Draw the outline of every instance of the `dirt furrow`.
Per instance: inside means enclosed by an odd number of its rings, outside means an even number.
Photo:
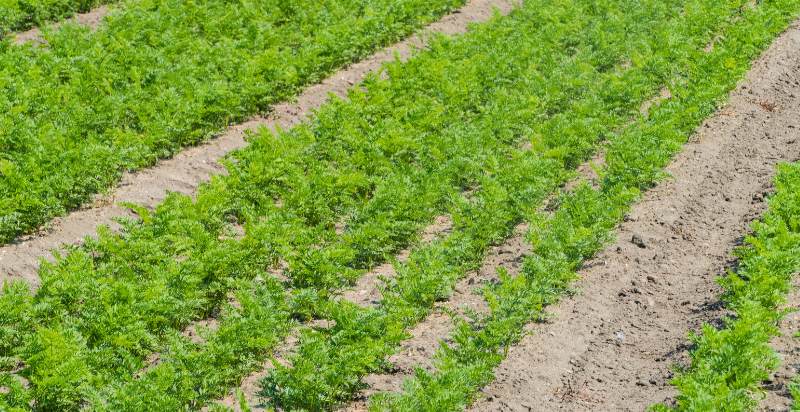
[[[37,272],[39,258],[51,258],[49,251],[67,244],[78,244],[83,237],[93,235],[99,225],[108,225],[114,228],[114,218],[132,215],[127,209],[117,206],[121,202],[131,202],[154,208],[169,192],[194,193],[200,184],[208,180],[212,175],[225,172],[218,161],[228,153],[246,145],[245,136],[248,132],[264,127],[271,129],[289,127],[302,121],[315,109],[321,106],[331,94],[343,97],[348,88],[360,81],[369,73],[379,70],[384,63],[391,61],[397,56],[402,60],[408,59],[416,49],[424,47],[428,34],[435,33],[451,35],[465,32],[470,23],[488,20],[496,10],[503,14],[510,12],[516,4],[516,0],[470,0],[461,8],[430,25],[419,34],[386,48],[366,59],[341,70],[319,84],[307,88],[294,102],[277,105],[268,116],[255,118],[229,128],[218,137],[204,144],[184,150],[172,158],[160,162],[154,167],[137,172],[125,174],[117,188],[106,195],[98,197],[92,205],[56,219],[38,234],[22,238],[11,244],[0,247],[0,282],[7,279],[23,279],[35,287],[38,283]]]
[[[669,385],[673,365],[687,362],[687,331],[697,330],[703,322],[719,320],[723,313],[715,278],[731,264],[731,252],[747,231],[749,223],[764,211],[764,194],[769,191],[777,162],[800,159],[800,26],[796,23],[775,41],[732,95],[728,105],[703,124],[668,169],[673,176],[644,195],[618,230],[617,241],[585,266],[576,285],[579,293],[552,307],[552,323],[531,325],[529,335],[509,351],[508,357],[496,371],[497,380],[483,391],[483,398],[474,405],[472,410],[644,410],[651,404],[668,400],[676,393]]]
[[[260,381],[268,375],[275,367],[272,359],[284,366],[289,366],[288,360],[299,344],[299,333],[296,332],[289,335],[289,336],[274,353],[272,358],[265,361],[260,369],[252,373],[243,379],[239,387],[233,390],[226,396],[216,403],[232,409],[236,412],[242,412],[239,396],[241,395],[252,412],[258,412],[273,411],[272,407],[263,403],[259,395],[261,388]],[[208,406],[203,411],[211,410]]]
[[[70,18],[64,21],[51,23],[49,26],[51,29],[56,30],[65,23],[73,23],[87,27],[91,30],[96,30],[105,16],[109,13],[109,9],[108,5],[101,5],[87,12],[77,14]],[[13,42],[19,45],[31,42],[42,44],[46,43],[43,37],[41,28],[36,27],[29,30],[12,34]]]

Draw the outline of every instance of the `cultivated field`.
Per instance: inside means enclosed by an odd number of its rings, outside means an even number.
[[[798,327],[800,252],[800,43],[799,0],[524,0],[270,0],[259,2],[128,0],[109,3],[29,0],[0,3],[0,282],[0,411],[324,410],[477,411],[634,410],[731,411],[800,409]]]

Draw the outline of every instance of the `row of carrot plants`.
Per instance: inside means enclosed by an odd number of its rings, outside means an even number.
[[[405,75],[389,67],[390,82],[374,77],[350,93],[350,102],[336,101],[323,108],[311,123],[276,136],[263,132],[253,137],[251,145],[228,159],[229,176],[216,178],[202,189],[195,200],[174,194],[153,212],[137,208],[142,222],[127,221],[120,235],[101,230],[98,240],[90,240],[41,270],[42,285],[33,296],[23,284],[7,285],[0,301],[0,351],[5,389],[0,395],[6,408],[26,409],[32,404],[44,410],[105,409],[145,410],[196,407],[224,393],[283,338],[293,319],[307,319],[313,309],[368,268],[397,252],[458,193],[475,185],[486,169],[513,154],[520,134],[543,109],[515,112],[511,122],[502,122],[480,111],[503,107],[503,90],[492,90],[494,71],[491,66],[475,64],[465,71],[462,85],[443,82],[434,65],[449,65],[444,55],[424,66],[409,66]],[[220,312],[220,327],[202,343],[193,342],[179,333],[192,322]],[[552,187],[567,177],[554,160],[535,176],[562,176],[548,179]],[[267,271],[283,260],[286,280],[275,279]],[[260,302],[268,311],[249,310],[242,300]],[[227,301],[234,289],[241,309]],[[274,294],[275,284],[288,292]],[[344,234],[336,229],[344,221]]]
[[[328,408],[351,397],[365,374],[379,369],[412,324],[424,318],[435,300],[447,297],[455,280],[478,265],[488,246],[509,235],[511,228],[572,174],[567,171],[591,154],[597,144],[623,124],[672,72],[669,55],[635,56],[635,50],[653,45],[671,33],[709,38],[714,26],[683,26],[680,1],[653,3],[626,18],[629,1],[607,3],[565,1],[527,4],[511,18],[499,18],[456,40],[442,40],[407,64],[388,65],[386,81],[375,76],[350,93],[350,100],[327,104],[309,123],[276,136],[263,131],[252,138],[251,146],[229,157],[228,174],[203,187],[195,200],[174,194],[154,212],[138,209],[142,222],[128,221],[121,235],[106,231],[41,270],[42,286],[34,295],[22,284],[7,285],[0,299],[0,403],[4,408],[140,410],[198,408],[223,394],[271,353],[296,322],[319,316],[336,321],[332,328],[306,328],[292,368],[280,368],[266,380],[265,393],[273,403],[292,409]],[[450,236],[416,251],[387,287],[381,305],[372,311],[330,299],[364,272],[409,244],[424,225],[443,212],[453,216],[457,230]],[[179,333],[191,322],[210,316],[218,316],[220,325],[200,344]],[[283,261],[285,280],[268,272]],[[532,140],[530,150],[517,149],[524,139]]]
[[[465,0],[282,0],[231,2],[219,0],[184,1],[178,0],[148,0],[131,2],[111,13],[96,32],[72,24],[47,35],[47,47],[17,46],[6,40],[0,44],[0,243],[7,242],[86,202],[94,195],[116,184],[123,171],[142,168],[185,147],[203,141],[229,124],[268,110],[272,104],[294,97],[302,87],[319,81],[328,73],[398,39],[463,4]]]
[[[571,167],[591,154],[598,142],[611,135],[637,113],[641,103],[680,68],[680,56],[692,50],[701,50],[721,26],[734,19],[741,3],[710,7],[704,2],[649,2],[632,14],[629,2],[608,2],[602,5],[572,1],[543,3],[529,2],[510,16],[478,29],[472,38],[447,44],[452,48],[467,47],[478,38],[481,44],[509,44],[508,62],[514,62],[513,54],[536,48],[543,40],[567,31],[558,49],[538,51],[551,57],[565,52],[572,67],[582,67],[582,75],[575,77],[568,64],[555,67],[544,85],[569,85],[580,79],[582,87],[569,95],[564,111],[534,123],[531,135],[534,151],[524,155],[547,158],[556,152]],[[386,366],[385,360],[407,336],[405,330],[425,318],[436,300],[447,299],[456,281],[478,265],[489,246],[508,236],[513,226],[538,207],[547,192],[521,196],[533,186],[523,179],[515,178],[490,194],[478,192],[477,204],[492,204],[471,211],[462,207],[451,211],[456,225],[452,235],[413,252],[407,262],[396,266],[398,276],[385,285],[382,303],[375,309],[363,309],[341,302],[321,307],[321,316],[335,320],[335,326],[327,330],[310,330],[302,336],[298,354],[290,359],[291,366],[278,366],[264,381],[263,395],[281,408],[314,410],[331,408],[350,399],[363,385],[361,378]],[[432,402],[437,398],[425,397],[427,403],[414,405],[425,410],[445,410],[453,406]],[[520,79],[538,77],[541,66],[534,64],[515,74]],[[498,179],[512,171],[490,171]],[[540,154],[534,150],[544,142],[548,150]],[[532,91],[515,87],[521,91],[520,101]],[[514,100],[506,100],[506,107],[514,108]]]
[[[544,307],[557,300],[568,288],[581,264],[611,240],[613,230],[642,191],[654,185],[663,175],[663,168],[702,121],[714,111],[747,70],[751,61],[800,11],[798,2],[777,0],[750,6],[745,2],[728,2],[742,12],[724,28],[720,42],[709,52],[703,50],[702,43],[693,42],[674,56],[678,63],[677,77],[671,80],[669,87],[674,97],[651,109],[651,113],[638,119],[611,139],[598,189],[584,184],[573,191],[563,193],[558,201],[559,209],[552,215],[536,212],[529,214],[530,228],[528,235],[534,250],[525,260],[522,275],[513,278],[503,275],[500,284],[484,288],[484,294],[492,310],[491,315],[473,324],[459,320],[452,344],[444,345],[435,358],[435,371],[429,372],[419,370],[414,378],[406,382],[402,393],[377,395],[370,407],[376,410],[460,410],[470,403],[479,389],[493,378],[493,369],[504,357],[505,350],[521,338],[524,324],[542,318]],[[691,373],[678,379],[679,387],[709,389],[682,393],[678,405],[679,410],[740,410],[742,392],[730,391],[729,369],[699,367],[693,381]],[[697,3],[688,15],[699,29],[706,20],[722,17],[730,10],[710,4]],[[774,220],[778,232],[785,232],[796,213],[796,204],[780,203],[784,206]],[[775,255],[782,274],[797,259],[787,259],[786,249]],[[753,352],[736,349],[744,363],[761,362],[764,358]],[[682,39],[666,39],[660,47],[681,49]],[[796,237],[779,236],[778,244],[796,247]],[[772,239],[776,233],[766,228],[764,235]],[[719,374],[719,379],[709,379],[704,373]],[[770,289],[768,296],[774,297],[775,290]],[[689,30],[697,34],[707,30]]]
[[[725,319],[724,327],[718,329],[711,325],[705,325],[700,333],[691,336],[694,348],[691,354],[691,365],[672,381],[678,390],[674,406],[659,405],[657,409],[682,411],[691,410],[754,410],[758,404],[761,385],[779,365],[780,359],[769,343],[779,332],[778,324],[788,314],[782,308],[793,285],[792,279],[800,270],[800,164],[786,164],[779,167],[775,183],[776,192],[769,200],[769,208],[763,219],[752,224],[753,234],[747,237],[744,246],[737,251],[739,262],[736,270],[719,279],[725,291],[722,300],[733,315]]]
[[[71,16],[76,13],[85,12],[109,1],[103,0],[3,0],[0,4],[0,38],[5,36],[15,31],[21,31],[47,22],[60,20]]]
[[[106,232],[41,270],[42,286],[33,297],[22,284],[8,286],[3,294],[2,328],[5,381],[19,383],[2,395],[8,406],[25,409],[32,399],[42,409],[135,409],[196,407],[220,395],[280,341],[288,328],[262,328],[259,322],[289,325],[288,319],[305,319],[320,312],[331,292],[347,285],[368,268],[394,254],[464,189],[480,185],[479,194],[492,187],[492,178],[484,173],[518,155],[516,147],[539,118],[561,112],[571,92],[593,81],[581,78],[585,65],[572,64],[569,52],[550,63],[551,56],[534,48],[528,53],[539,53],[537,62],[571,66],[573,85],[540,75],[515,82],[519,67],[529,68],[530,55],[521,54],[503,71],[509,51],[493,54],[477,39],[461,49],[443,43],[410,64],[388,66],[389,81],[374,77],[350,94],[350,102],[335,101],[319,112],[311,123],[278,136],[260,133],[248,148],[231,157],[228,177],[218,178],[202,189],[196,201],[174,194],[153,213],[139,209],[142,223],[128,222],[122,236]],[[536,180],[516,196],[528,196],[518,204],[531,203],[568,178],[563,165],[573,165],[598,136],[572,144],[567,137],[583,134],[579,126],[567,134],[566,116],[552,120],[548,134],[533,147],[534,158],[512,162],[523,175],[502,174],[512,182]],[[250,317],[225,301],[231,290],[269,288],[278,281],[265,273],[281,259],[285,264],[287,294],[264,294],[270,315]],[[179,334],[191,321],[222,311],[221,327],[200,345]],[[562,49],[580,29],[568,26],[573,15],[561,15],[561,37],[552,37],[547,50]],[[238,340],[227,325],[249,325],[260,332]],[[335,227],[343,221],[348,224],[340,236]],[[489,54],[475,57],[477,49]]]

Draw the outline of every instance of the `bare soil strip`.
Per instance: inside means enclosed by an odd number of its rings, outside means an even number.
[[[649,112],[652,107],[658,105],[659,103],[672,97],[671,91],[667,87],[662,87],[658,95],[646,101],[642,104],[640,108],[640,113],[644,116],[648,116]]]
[[[586,265],[576,286],[580,292],[552,307],[552,323],[531,325],[530,334],[509,351],[508,357],[496,371],[497,380],[483,391],[483,399],[474,404],[472,410],[644,410],[653,403],[667,401],[676,394],[669,384],[673,365],[687,363],[687,331],[698,329],[703,322],[719,320],[724,313],[719,302],[720,289],[714,279],[731,264],[731,252],[748,230],[748,225],[765,210],[764,195],[769,191],[777,162],[800,159],[800,57],[800,26],[796,23],[775,41],[732,95],[729,104],[703,125],[667,170],[674,176],[644,195],[618,230],[618,241]]]
[[[766,396],[760,405],[760,411],[790,411],[793,401],[788,386],[800,373],[800,338],[795,336],[800,330],[800,277],[796,276],[792,284],[793,288],[788,296],[787,304],[783,309],[793,311],[786,315],[780,324],[781,335],[771,342],[771,346],[775,349],[781,360],[781,364],[778,369],[764,385]]]
[[[218,161],[231,151],[244,147],[246,134],[261,127],[272,129],[290,127],[302,121],[315,109],[321,106],[331,94],[344,97],[348,88],[362,80],[368,73],[378,71],[384,63],[394,60],[396,55],[402,60],[408,59],[416,49],[424,47],[427,36],[433,33],[451,35],[466,32],[470,23],[486,21],[497,11],[505,15],[516,5],[516,0],[469,0],[465,6],[430,25],[421,33],[387,48],[362,61],[341,70],[319,84],[307,88],[294,102],[277,105],[268,116],[255,118],[229,128],[218,137],[204,144],[187,149],[170,159],[161,161],[154,167],[134,173],[125,173],[118,187],[106,195],[97,197],[93,205],[56,219],[40,233],[22,238],[14,243],[0,247],[0,282],[10,279],[23,279],[35,287],[38,283],[37,271],[39,259],[51,257],[49,252],[66,244],[78,244],[84,237],[93,235],[99,226],[108,225],[115,229],[114,218],[132,216],[128,210],[117,205],[121,202],[137,203],[152,208],[165,198],[169,192],[194,193],[200,184],[208,180],[212,175],[225,172]]]
[[[49,27],[55,30],[67,22],[73,23],[87,27],[91,30],[96,30],[105,16],[109,13],[109,9],[108,5],[101,5],[96,8],[84,13],[77,14],[65,21],[52,23]],[[26,43],[33,42],[42,44],[47,43],[42,36],[42,31],[38,26],[29,30],[11,35],[14,43],[20,45]]]

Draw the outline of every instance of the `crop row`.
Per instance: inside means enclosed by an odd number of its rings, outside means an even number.
[[[574,1],[557,4],[529,2],[510,16],[478,30],[481,44],[511,44],[524,49],[560,33],[566,27],[578,35],[563,37],[561,48],[570,56],[568,65],[558,67],[552,75],[560,86],[575,82],[564,75],[572,64],[582,68],[583,87],[570,96],[564,111],[538,121],[532,135],[534,151],[525,155],[535,157],[540,142],[553,142],[544,157],[554,152],[578,162],[586,158],[604,137],[611,136],[636,114],[644,99],[672,76],[680,76],[690,61],[685,56],[699,57],[706,44],[737,18],[743,2],[728,4],[724,7],[703,2],[645,2],[638,13],[632,13],[629,2],[608,2],[601,6]],[[479,265],[488,247],[507,236],[515,224],[538,209],[542,197],[519,197],[514,194],[530,190],[532,183],[516,178],[492,196],[494,202],[509,198],[502,203],[493,203],[494,216],[474,211],[472,217],[464,218],[464,209],[452,211],[456,224],[453,235],[413,252],[407,262],[396,266],[397,276],[386,285],[381,304],[375,309],[354,308],[344,302],[323,308],[323,316],[335,319],[335,326],[327,330],[310,331],[302,336],[298,354],[290,359],[291,367],[279,366],[265,379],[263,395],[284,408],[313,410],[329,408],[352,397],[363,385],[360,378],[386,367],[385,360],[407,336],[403,331],[423,319],[432,308],[435,301],[447,298],[457,280]],[[458,370],[460,379],[448,370],[447,383],[461,391],[467,390],[460,399],[430,392],[441,388],[428,379],[420,382],[418,389],[425,390],[408,405],[381,403],[377,408],[421,408],[425,410],[448,410],[465,404],[477,384],[464,385],[466,377],[486,379],[491,373],[484,358],[475,358],[471,352],[465,358],[477,362],[470,371]],[[583,188],[579,192],[594,210],[584,208],[580,201],[563,203],[560,213],[590,220],[592,212],[609,212],[609,216],[592,229],[610,231],[626,204],[635,196],[633,189],[623,190],[612,200],[598,204]],[[594,238],[570,225],[555,224],[544,234],[555,248],[565,241],[577,241],[562,247],[581,246],[558,263],[570,265],[603,244],[602,237]],[[519,322],[535,313],[530,307],[541,296],[532,294],[526,302],[523,296],[504,296],[492,301],[519,305],[511,318],[497,319],[506,327],[517,325],[518,329],[503,329],[505,342],[515,337],[522,326],[509,321]],[[625,177],[648,178],[638,169],[625,170]],[[536,70],[517,74],[523,79],[548,68],[535,63]],[[619,166],[618,151],[612,151],[610,167]],[[544,20],[555,22],[552,26],[527,26]],[[548,276],[565,275],[571,273],[562,268]],[[510,171],[491,172],[498,179]],[[457,341],[472,344],[471,335]],[[555,56],[557,51],[545,50],[546,55]],[[626,58],[631,58],[630,67],[624,68]],[[510,32],[520,34],[512,39],[508,38]],[[515,107],[511,99],[505,105]],[[447,364],[456,369],[459,363]],[[450,47],[464,47],[457,43]]]
[[[522,275],[516,278],[504,277],[502,282],[483,290],[487,301],[491,303],[492,313],[475,326],[462,321],[452,339],[454,343],[443,347],[435,356],[435,372],[418,371],[415,377],[407,382],[403,393],[378,396],[371,406],[378,410],[455,410],[464,407],[475,395],[476,390],[491,381],[493,368],[504,358],[505,350],[520,339],[523,325],[543,315],[543,308],[558,299],[575,277],[583,261],[598,251],[612,236],[612,232],[641,191],[651,187],[663,174],[662,169],[704,118],[711,114],[749,67],[749,63],[800,11],[797,2],[778,1],[759,4],[755,9],[742,8],[743,14],[724,30],[724,39],[708,53],[695,46],[676,56],[679,61],[678,76],[669,86],[674,97],[653,109],[650,115],[639,119],[611,139],[599,189],[585,184],[561,196],[559,210],[551,216],[537,212],[530,216],[531,225],[528,236],[533,246],[533,253],[525,259]],[[679,410],[739,410],[744,398],[755,382],[742,383],[755,376],[750,372],[769,366],[757,352],[733,344],[742,335],[730,332],[730,345],[716,346],[717,340],[709,336],[709,351],[698,349],[710,357],[692,373],[678,379],[679,388],[686,390],[679,402]],[[786,191],[787,200],[773,202],[782,206],[763,236],[774,238],[773,227],[785,235],[789,225],[797,226],[796,186]],[[789,257],[787,249],[777,249],[773,263],[779,266],[778,275],[768,274],[770,286],[780,286],[771,282],[785,282],[789,266],[797,267],[796,259]],[[709,4],[693,10],[698,15],[688,16],[698,26],[722,12]],[[738,353],[741,368],[718,358],[716,348]],[[791,246],[796,258],[797,238],[796,233],[776,241],[783,246]],[[787,287],[762,289],[771,304],[775,304],[775,293]],[[773,328],[776,314],[772,306],[767,328]],[[796,179],[796,173],[786,169],[783,180]]]
[[[787,313],[780,307],[786,303],[787,295],[792,287],[792,278],[800,269],[800,164],[787,164],[779,167],[775,182],[776,192],[769,200],[769,208],[763,219],[752,224],[753,234],[747,237],[745,246],[736,251],[739,262],[737,269],[719,280],[724,288],[723,302],[734,313],[725,320],[724,327],[718,329],[711,325],[704,325],[702,332],[692,336],[694,348],[691,354],[691,366],[672,381],[679,391],[674,408],[658,405],[660,410],[754,410],[758,400],[757,395],[761,383],[766,380],[781,361],[768,343],[779,333],[778,324]]]
[[[604,139],[611,139],[607,172],[598,192],[586,187],[564,197],[554,220],[532,220],[541,231],[539,250],[553,250],[525,268],[553,269],[502,282],[495,293],[515,289],[523,299],[500,299],[506,309],[495,311],[487,325],[519,326],[537,314],[523,306],[539,298],[537,286],[563,286],[580,260],[597,249],[639,189],[648,187],[697,121],[709,113],[732,80],[718,74],[723,69],[741,73],[758,48],[785,22],[792,1],[764,3],[725,32],[729,44],[704,57],[699,51],[735,14],[741,4],[710,5],[697,1],[562,1],[529,1],[509,17],[497,18],[454,40],[441,39],[407,63],[387,65],[385,79],[375,75],[349,93],[349,100],[327,103],[307,124],[276,135],[263,131],[252,137],[250,146],[228,157],[228,176],[216,177],[194,198],[173,194],[153,212],[137,208],[141,221],[127,221],[121,234],[105,231],[40,270],[42,285],[34,294],[19,282],[5,286],[0,303],[0,406],[9,409],[71,410],[153,410],[196,409],[223,394],[270,355],[298,323],[317,317],[333,321],[331,327],[301,327],[301,341],[290,367],[279,367],[265,381],[264,392],[272,402],[290,409],[324,409],[351,398],[365,374],[379,370],[413,324],[423,319],[435,301],[448,297],[455,281],[479,265],[488,247],[508,236],[515,223],[531,215],[546,196],[573,175],[570,170],[590,155]],[[414,242],[421,228],[443,212],[452,216],[456,228],[451,235],[416,249],[385,288],[380,306],[366,309],[333,298],[365,272]],[[445,367],[419,389],[442,390],[444,405],[461,405],[487,377],[477,374],[480,382],[452,380]],[[463,333],[502,332],[506,339],[460,357],[453,370],[465,371],[463,360],[494,361],[520,328],[499,329],[464,326]],[[677,101],[657,108],[649,117],[625,128],[644,100],[677,74]],[[197,343],[181,332],[194,321],[214,317],[220,324]],[[707,89],[694,83],[697,68],[716,81]],[[463,344],[450,349],[453,357],[470,348]]]
[[[99,0],[3,0],[0,4],[0,40],[10,32],[23,30],[51,21],[55,21],[69,17],[76,13],[89,11],[93,8],[111,1]]]
[[[291,0],[276,0],[236,3],[219,0],[188,2],[177,0],[148,0],[127,4],[107,17],[103,26],[94,32],[71,25],[49,35],[47,47],[15,46],[7,42],[0,43],[0,233],[0,243],[5,243],[80,204],[117,182],[122,172],[148,166],[188,145],[202,141],[229,124],[268,110],[272,104],[292,97],[305,85],[319,81],[328,73],[403,36],[462,4],[464,0]]]
[[[792,399],[791,410],[793,412],[800,411],[800,375],[795,375],[792,380],[788,385],[788,389]],[[796,333],[794,337],[799,337]]]
[[[483,171],[516,152],[517,137],[537,113],[533,111],[514,112],[508,124],[480,111],[493,107],[502,109],[503,94],[485,87],[495,78],[490,66],[475,63],[464,71],[461,85],[440,81],[434,66],[408,66],[401,76],[401,66],[387,69],[392,82],[374,77],[350,93],[350,102],[334,101],[321,110],[310,123],[277,136],[262,132],[253,138],[250,146],[229,158],[229,176],[216,178],[201,189],[196,200],[174,194],[153,212],[139,209],[141,222],[127,222],[121,236],[106,231],[40,271],[42,285],[34,296],[21,283],[7,286],[0,302],[0,354],[6,359],[4,381],[25,380],[1,395],[7,407],[26,409],[32,399],[40,409],[70,410],[79,408],[144,410],[196,407],[222,394],[285,337],[291,319],[306,319],[316,304],[407,244],[452,198],[477,182]],[[220,327],[202,343],[192,342],[179,333],[193,321],[214,315],[220,317]],[[267,289],[255,300],[271,310],[249,314],[240,296],[228,303],[232,290],[252,291]],[[553,186],[567,178],[554,159],[543,170]],[[284,284],[267,273],[281,260],[286,267]],[[430,62],[457,67],[443,57]],[[286,294],[272,293],[276,284],[288,289]],[[236,328],[250,331],[238,337]],[[343,234],[336,229],[344,222]]]
[[[565,167],[574,167],[600,138],[593,125],[570,121],[584,106],[567,105],[571,96],[597,79],[587,59],[606,64],[620,59],[613,50],[575,59],[568,46],[590,20],[574,25],[575,12],[566,1],[556,21],[541,28],[540,47],[521,48],[512,42],[497,42],[505,47],[486,47],[485,40],[498,36],[501,40],[517,31],[506,29],[501,20],[459,42],[442,41],[410,63],[387,66],[388,81],[375,77],[351,92],[349,102],[335,101],[321,109],[310,123],[277,136],[264,132],[253,138],[250,146],[230,157],[228,176],[217,178],[201,189],[196,201],[174,194],[153,213],[139,209],[142,223],[128,222],[122,236],[103,231],[98,238],[41,269],[42,286],[33,297],[22,284],[8,286],[2,298],[0,354],[7,359],[5,380],[24,378],[29,386],[17,385],[4,396],[8,406],[25,408],[32,398],[42,409],[146,409],[196,407],[222,394],[282,340],[292,319],[305,319],[328,312],[329,296],[409,243],[424,224],[448,207],[473,229],[438,246],[435,258],[463,248],[473,262],[490,243],[507,234],[509,217],[517,216],[522,205],[535,203],[569,177]],[[287,294],[263,293],[269,316],[243,314],[227,301],[232,290],[273,290],[278,281],[266,272],[282,260]],[[193,321],[220,313],[220,327],[202,343],[192,342],[179,333]],[[469,267],[457,254],[443,264],[455,278]],[[516,149],[525,138],[541,132],[530,151]],[[589,49],[594,35],[580,35],[581,48]],[[235,327],[256,329],[238,339],[232,331]],[[428,301],[442,291],[416,289]],[[470,187],[477,191],[469,203],[459,194]],[[633,97],[640,101],[653,90],[646,90]],[[535,131],[539,119],[551,119]],[[270,322],[287,327],[259,327]]]

